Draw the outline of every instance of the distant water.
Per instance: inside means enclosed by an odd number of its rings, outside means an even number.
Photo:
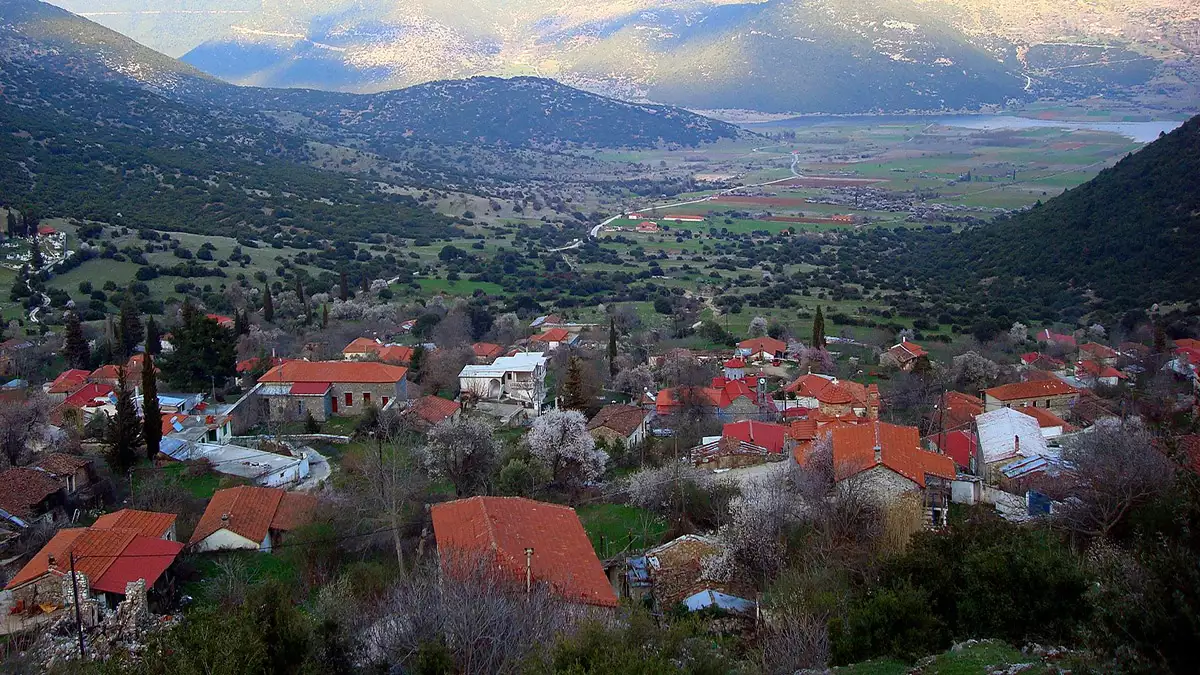
[[[880,125],[895,124],[937,124],[945,126],[978,130],[1053,128],[1099,131],[1119,134],[1141,143],[1147,143],[1157,139],[1160,133],[1168,133],[1182,125],[1183,121],[1171,120],[1160,120],[1140,122],[1099,122],[1056,120],[1047,120],[1016,116],[992,115],[921,116],[917,115],[858,115],[854,116],[807,116],[778,121],[759,123],[750,123],[742,125],[752,130],[764,130],[774,128],[821,126],[836,126],[872,124]]]

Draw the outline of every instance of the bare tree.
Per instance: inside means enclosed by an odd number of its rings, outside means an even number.
[[[452,398],[458,393],[459,383],[459,375],[465,366],[474,362],[474,350],[462,347],[453,349],[438,349],[427,355],[423,369],[421,383],[424,391],[433,394],[440,392],[445,392]]]
[[[428,431],[427,442],[421,449],[420,453],[426,468],[433,477],[447,478],[454,485],[456,497],[461,497],[477,494],[483,490],[496,467],[500,444],[495,437],[491,425],[477,418],[462,417],[443,421]]]
[[[1096,424],[1089,433],[1074,436],[1064,444],[1063,459],[1069,467],[1071,481],[1064,507],[1058,511],[1058,521],[1073,531],[1086,536],[1105,537],[1118,525],[1133,508],[1170,488],[1174,475],[1174,465],[1155,445],[1155,437],[1138,424],[1130,422],[1105,421]]]
[[[952,359],[951,375],[956,385],[974,394],[994,384],[1000,375],[1000,368],[998,364],[973,351],[969,351]]]
[[[648,366],[643,364],[634,367],[621,370],[613,380],[613,388],[632,397],[636,400],[654,387],[654,377]]]
[[[472,340],[471,325],[470,319],[465,311],[455,308],[448,313],[436,326],[433,333],[435,343],[442,349],[446,349],[462,347],[470,344]]]
[[[358,522],[366,524],[374,533],[386,535],[391,540],[401,574],[406,570],[403,546],[404,530],[420,510],[420,501],[426,490],[426,481],[415,465],[412,449],[406,443],[407,436],[402,433],[399,425],[388,423],[381,414],[379,428],[372,433],[373,448],[369,447],[348,470],[347,488]]]
[[[766,318],[759,316],[752,319],[749,325],[748,332],[748,338],[757,338],[767,336],[769,324]]]
[[[491,332],[492,339],[498,343],[505,346],[510,345],[524,336],[525,332],[524,328],[518,316],[514,313],[505,313],[496,318],[493,324]]]
[[[525,672],[531,659],[572,625],[572,615],[562,601],[545,584],[535,583],[527,592],[523,578],[516,579],[496,571],[495,561],[479,557],[462,556],[442,561],[442,574],[440,578],[432,571],[418,574],[398,584],[382,602],[370,612],[368,622],[360,631],[363,660],[382,669],[399,665],[407,671],[431,645],[445,645],[455,672],[509,675]]]
[[[21,466],[27,463],[31,454],[30,443],[39,443],[43,441],[47,427],[49,408],[49,401],[43,396],[34,396],[24,402],[10,401],[0,401],[0,451],[9,466]]]

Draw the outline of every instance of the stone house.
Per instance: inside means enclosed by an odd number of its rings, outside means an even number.
[[[881,364],[891,361],[901,370],[909,373],[922,358],[928,358],[928,352],[918,344],[903,339],[899,344],[892,346],[881,358]]]
[[[310,412],[319,422],[335,416],[350,417],[361,415],[368,406],[385,407],[393,400],[406,400],[408,396],[407,368],[371,361],[335,361],[323,362],[291,361],[274,367],[261,377],[252,393],[267,401],[268,414],[272,420],[304,420]]]
[[[422,396],[412,402],[410,406],[401,413],[405,420],[416,429],[425,431],[444,421],[456,419],[461,416],[461,405],[457,402],[435,396]]]
[[[62,453],[51,453],[40,458],[35,464],[35,468],[48,474],[58,481],[62,488],[64,497],[68,502],[81,505],[91,500],[93,484],[96,480],[93,460],[87,457]]]
[[[63,483],[47,472],[28,467],[14,467],[0,473],[0,516],[23,527],[41,521],[55,522],[63,518],[66,499]]]
[[[619,404],[611,404],[602,408],[587,425],[588,430],[595,439],[611,442],[618,441],[622,442],[625,448],[632,448],[641,444],[647,437],[651,412],[635,406]]]
[[[985,413],[1002,408],[1039,407],[1048,409],[1060,416],[1066,415],[1079,397],[1079,389],[1053,376],[1045,378],[1003,385],[984,390]]]

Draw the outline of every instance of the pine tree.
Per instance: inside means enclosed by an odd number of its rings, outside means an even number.
[[[235,310],[234,315],[234,331],[235,335],[244,335],[247,331],[244,316],[240,310]]]
[[[561,408],[575,410],[583,410],[588,406],[588,401],[584,391],[582,366],[578,357],[572,356],[569,361],[566,376],[564,380],[561,401]]]
[[[32,270],[36,271],[41,270],[44,264],[44,259],[41,251],[39,242],[35,238],[31,245],[31,253],[30,266]]]
[[[162,435],[161,420],[161,411],[158,400],[157,387],[157,374],[152,354],[147,352],[144,357],[142,376],[143,414],[143,436],[146,446],[147,459],[153,460],[159,452]],[[147,343],[149,343],[150,337],[148,329],[147,334]]]
[[[364,274],[360,279],[360,289],[363,294],[368,293],[370,288],[368,276]]]
[[[608,346],[608,359],[610,372],[610,376],[615,377],[618,371],[616,360],[617,358],[617,335],[615,323],[615,317],[610,317],[610,330]]]
[[[126,358],[133,354],[138,344],[144,338],[144,329],[137,311],[130,294],[126,294],[120,308],[119,319],[117,328],[119,337],[117,343],[122,358]]]
[[[187,300],[181,312],[182,323],[172,331],[174,352],[160,362],[164,381],[181,390],[201,391],[215,385],[223,385],[226,380],[235,374],[235,355],[236,341],[232,331],[222,327],[214,320],[196,311]]]
[[[118,371],[118,386],[116,394],[116,413],[109,424],[107,436],[108,447],[106,458],[112,469],[119,474],[124,474],[135,464],[137,447],[141,434],[141,425],[138,418],[132,391],[127,385],[125,368],[120,367]]]
[[[145,349],[146,353],[155,356],[161,354],[161,332],[153,316],[148,317],[145,325],[146,337]]]
[[[6,231],[8,237],[12,238],[17,236],[18,222],[14,211],[10,209],[7,213],[6,222]]]
[[[413,350],[409,365],[410,378],[413,382],[420,383],[423,376],[423,370],[426,354],[425,348],[418,344]]]
[[[323,303],[322,310],[321,324],[321,328],[324,329],[328,327],[329,317],[329,310],[328,303]]]
[[[64,356],[69,367],[79,369],[89,369],[91,360],[91,354],[89,345],[84,335],[79,315],[72,311],[66,314],[64,329]]]
[[[270,287],[268,284],[264,289],[263,316],[263,320],[268,323],[273,322],[274,312],[273,301]]]
[[[347,272],[343,271],[340,273],[339,294],[340,299],[344,302],[349,299],[349,284]]]
[[[309,323],[311,319],[310,302],[308,297],[305,292],[303,281],[298,275],[296,281],[296,290],[298,298],[301,302],[303,311],[303,321],[305,324]]]
[[[812,339],[812,347],[818,349],[824,349],[826,346],[826,336],[825,322],[822,309],[819,305],[814,316]]]

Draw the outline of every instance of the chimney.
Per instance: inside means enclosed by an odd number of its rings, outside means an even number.
[[[223,524],[227,524],[229,522],[230,518],[230,513],[226,512],[221,514],[221,521]]]
[[[532,547],[526,547],[524,551],[526,559],[526,568],[525,572],[526,580],[526,588],[527,594],[531,592],[532,579],[531,572],[531,560],[534,550]]]
[[[874,425],[875,439],[873,450],[874,450],[874,460],[875,464],[882,464],[882,450],[879,429],[879,424],[877,420]]]
[[[753,443],[754,441],[753,421],[749,419],[748,423],[749,437],[750,442]]]
[[[1016,455],[1020,455],[1020,440],[1019,435],[1014,435],[1014,451]]]

